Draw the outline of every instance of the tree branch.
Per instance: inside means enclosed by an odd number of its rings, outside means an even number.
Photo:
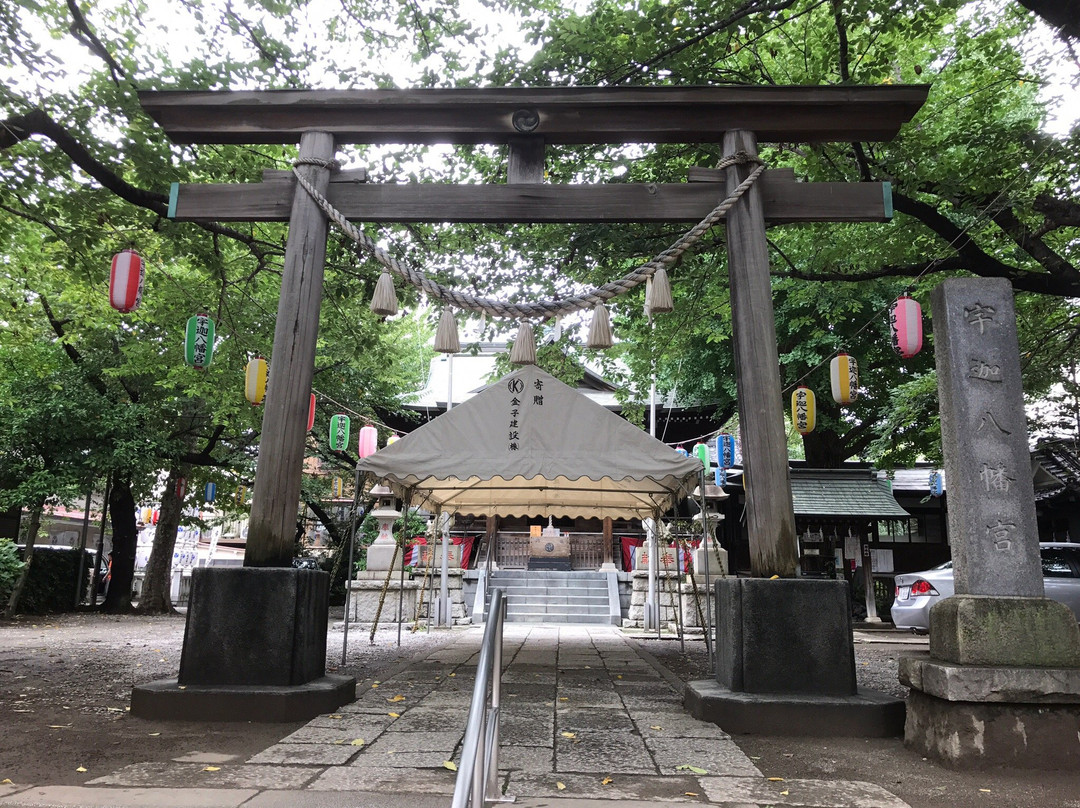
[[[67,0],[67,6],[73,18],[73,22],[69,29],[73,36],[84,44],[96,55],[103,59],[108,67],[115,85],[120,87],[120,81],[116,74],[123,78],[128,78],[125,71],[115,60],[104,45],[91,28],[85,17],[74,0]]]
[[[67,339],[63,324],[54,314],[45,296],[40,294],[38,296],[51,328],[57,336],[62,348],[76,366],[83,367],[83,358],[81,354]],[[86,379],[88,384],[104,397],[107,397],[108,391],[104,381],[96,374],[87,372]]]

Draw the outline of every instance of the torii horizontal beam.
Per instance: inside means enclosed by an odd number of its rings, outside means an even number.
[[[362,172],[348,171],[332,176],[327,196],[332,205],[350,220],[368,222],[474,222],[524,223],[555,222],[698,222],[710,213],[723,198],[722,172],[692,168],[689,183],[641,184],[620,183],[577,185],[519,184],[458,185],[429,183],[389,184],[365,183]],[[893,214],[890,183],[799,183],[790,169],[766,170],[760,180],[765,219],[773,224],[809,221],[858,222],[888,222]],[[170,195],[169,217],[179,221],[203,220],[228,221],[287,221],[297,185],[290,172],[266,171],[263,183],[237,184],[173,184]]]
[[[930,85],[888,85],[871,87],[813,86],[483,88],[475,89],[210,91],[140,91],[139,102],[176,143],[297,143],[304,132],[315,129],[332,135],[336,143],[404,144],[413,143],[503,144],[523,134],[540,138],[548,144],[619,143],[719,143],[727,130],[753,130],[759,142],[813,142],[880,141],[891,139],[925,102]]]

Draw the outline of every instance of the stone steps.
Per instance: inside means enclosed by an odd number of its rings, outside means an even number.
[[[507,622],[524,623],[575,623],[610,624],[610,604],[607,577],[603,574],[592,572],[539,571],[535,570],[524,571],[509,570],[493,572],[489,586],[504,589],[507,601]]]

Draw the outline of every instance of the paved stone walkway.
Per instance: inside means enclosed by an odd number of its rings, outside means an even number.
[[[725,732],[682,711],[680,686],[635,649],[616,628],[600,626],[531,626],[507,624],[505,634],[500,766],[505,791],[527,805],[550,804],[551,799],[575,799],[582,805],[598,800],[854,808],[906,808],[906,803],[879,787],[868,783],[808,780],[768,781]],[[466,629],[456,641],[363,692],[337,714],[321,716],[245,762],[195,755],[165,763],[136,763],[78,789],[36,789],[0,799],[0,807],[24,805],[168,805],[233,806],[448,805],[456,775],[443,764],[459,761],[482,629]]]

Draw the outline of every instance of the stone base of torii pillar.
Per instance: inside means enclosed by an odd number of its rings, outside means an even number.
[[[792,736],[888,737],[903,734],[905,702],[893,696],[859,687],[856,683],[849,589],[846,580],[726,578],[716,581],[716,679],[689,682],[684,695],[684,705],[696,718],[713,722],[729,733]]]

